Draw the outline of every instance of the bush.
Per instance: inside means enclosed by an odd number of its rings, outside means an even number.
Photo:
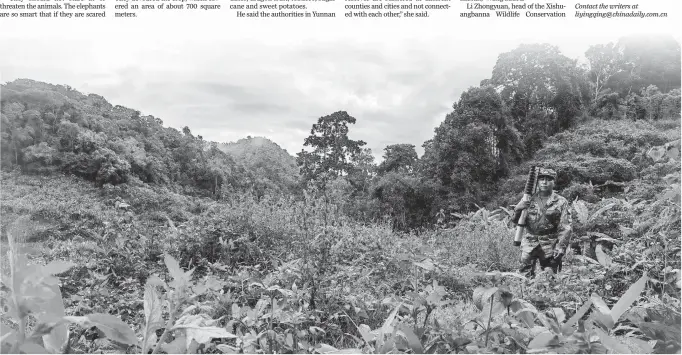
[[[680,89],[672,90],[666,93],[662,93],[656,86],[651,85],[643,89],[639,95],[635,93],[629,95],[626,99],[626,118],[633,120],[641,120],[646,119],[650,120],[675,119],[680,119]]]
[[[392,225],[395,230],[409,230],[429,225],[433,222],[433,214],[435,190],[435,186],[421,179],[408,174],[397,172],[389,172],[380,178],[373,187],[373,195],[381,204],[381,214],[390,216]]]
[[[619,119],[623,117],[621,105],[622,107],[623,105],[622,101],[617,92],[612,92],[607,89],[606,91],[599,93],[599,96],[595,100],[590,108],[590,113],[594,116],[608,120],[613,119]]]
[[[633,122],[617,121],[607,122],[600,120],[594,120],[576,129],[558,134],[550,139],[542,150],[538,151],[535,157],[536,160],[547,159],[572,153],[578,155],[584,155],[588,154],[597,157],[610,157],[631,160],[639,153],[651,147],[663,144],[670,140],[667,134],[649,122]]]
[[[645,105],[644,99],[640,96],[634,93],[631,94],[626,97],[626,119],[634,121],[644,120],[647,115],[647,111]]]
[[[326,209],[323,201],[314,199],[303,201],[297,201],[291,198],[266,195],[259,199],[247,193],[233,195],[223,203],[207,204],[196,211],[198,214],[185,223],[184,227],[170,237],[167,242],[174,254],[179,252],[181,263],[187,263],[191,260],[206,259],[211,262],[220,261],[229,265],[266,263],[270,260],[287,257],[301,251],[308,239],[314,238],[325,224],[324,212],[328,211],[327,221],[329,225],[346,223],[344,217],[338,214],[335,206],[330,204]],[[225,244],[221,245],[221,237]]]
[[[453,266],[460,267],[474,265],[480,270],[516,271],[520,255],[518,248],[513,248],[512,243],[514,236],[514,230],[508,227],[505,221],[488,221],[482,214],[465,219],[454,228],[436,232],[436,236],[443,241],[438,244],[446,251],[444,256]]]
[[[626,181],[630,181],[636,178],[636,167],[628,161],[623,159],[607,158],[597,158],[590,156],[566,156],[556,160],[540,161],[537,165],[550,167],[554,169],[557,173],[556,189],[562,189],[568,186],[573,182],[582,183],[602,184],[608,181],[622,182]]]
[[[595,193],[593,186],[588,184],[580,183],[571,183],[568,187],[561,191],[561,195],[566,198],[569,202],[574,200],[578,198],[587,202],[594,203],[599,201],[599,197]]]
[[[48,175],[56,171],[55,167],[52,166],[56,155],[56,150],[48,145],[46,142],[42,142],[28,147],[22,150],[23,156],[23,171],[27,173],[32,173],[44,175]]]
[[[656,130],[663,131],[666,135],[668,141],[673,140],[679,137],[680,125],[681,121],[680,121],[679,117],[676,119],[671,119],[651,122],[651,124]]]

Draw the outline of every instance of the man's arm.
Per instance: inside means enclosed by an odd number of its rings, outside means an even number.
[[[523,210],[516,210],[515,209],[514,214],[512,217],[512,222],[517,225],[520,218],[522,211]]]
[[[531,202],[527,201],[521,200],[515,207],[514,211],[514,215],[512,217],[512,221],[513,223],[518,225],[519,220],[522,213],[524,209],[527,209],[530,203]]]

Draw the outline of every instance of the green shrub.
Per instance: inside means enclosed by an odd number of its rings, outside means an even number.
[[[566,198],[569,202],[574,200],[577,198],[592,203],[599,201],[599,197],[595,193],[593,186],[588,184],[580,183],[571,183],[568,187],[561,191],[561,195]]]
[[[649,122],[605,121],[595,119],[588,123],[571,130],[558,134],[549,139],[544,148],[537,152],[534,158],[538,160],[548,159],[572,153],[578,155],[591,155],[597,157],[610,157],[629,160],[639,153],[651,147],[663,144],[670,140],[666,132],[662,131]]]
[[[590,108],[590,112],[593,116],[602,118],[607,120],[614,119],[620,119],[623,115],[623,103],[618,93],[608,90],[604,92],[600,92],[598,97],[594,101]]]
[[[669,141],[675,139],[675,135],[679,136],[680,124],[681,122],[679,118],[675,119],[662,120],[651,122],[651,125],[657,129],[666,133]]]
[[[508,227],[504,221],[487,221],[482,218],[471,218],[461,222],[455,228],[438,232],[438,237],[443,239],[439,244],[445,251],[444,258],[453,265],[460,267],[468,265],[474,265],[480,270],[516,271],[521,250],[512,246],[514,230]]]
[[[602,184],[608,181],[613,181],[620,182],[633,180],[636,176],[637,168],[627,160],[614,158],[597,158],[590,156],[580,155],[578,156],[565,156],[559,159],[539,161],[538,165],[552,168],[557,172],[556,189],[562,189],[574,182],[579,183],[585,183]]]

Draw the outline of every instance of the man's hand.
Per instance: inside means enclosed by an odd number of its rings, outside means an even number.
[[[515,211],[518,211],[523,210],[528,208],[530,204],[530,201],[522,200],[515,206]]]

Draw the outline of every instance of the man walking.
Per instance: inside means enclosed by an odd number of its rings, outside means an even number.
[[[562,258],[569,244],[572,228],[572,221],[570,205],[566,199],[553,191],[556,177],[556,173],[553,169],[540,168],[538,175],[538,192],[528,201],[523,200],[516,205],[513,222],[518,224],[521,213],[524,209],[528,209],[525,223],[526,233],[522,243],[521,267],[519,272],[531,278],[535,276],[535,267],[539,260],[541,268],[550,267],[556,273],[561,270]]]

